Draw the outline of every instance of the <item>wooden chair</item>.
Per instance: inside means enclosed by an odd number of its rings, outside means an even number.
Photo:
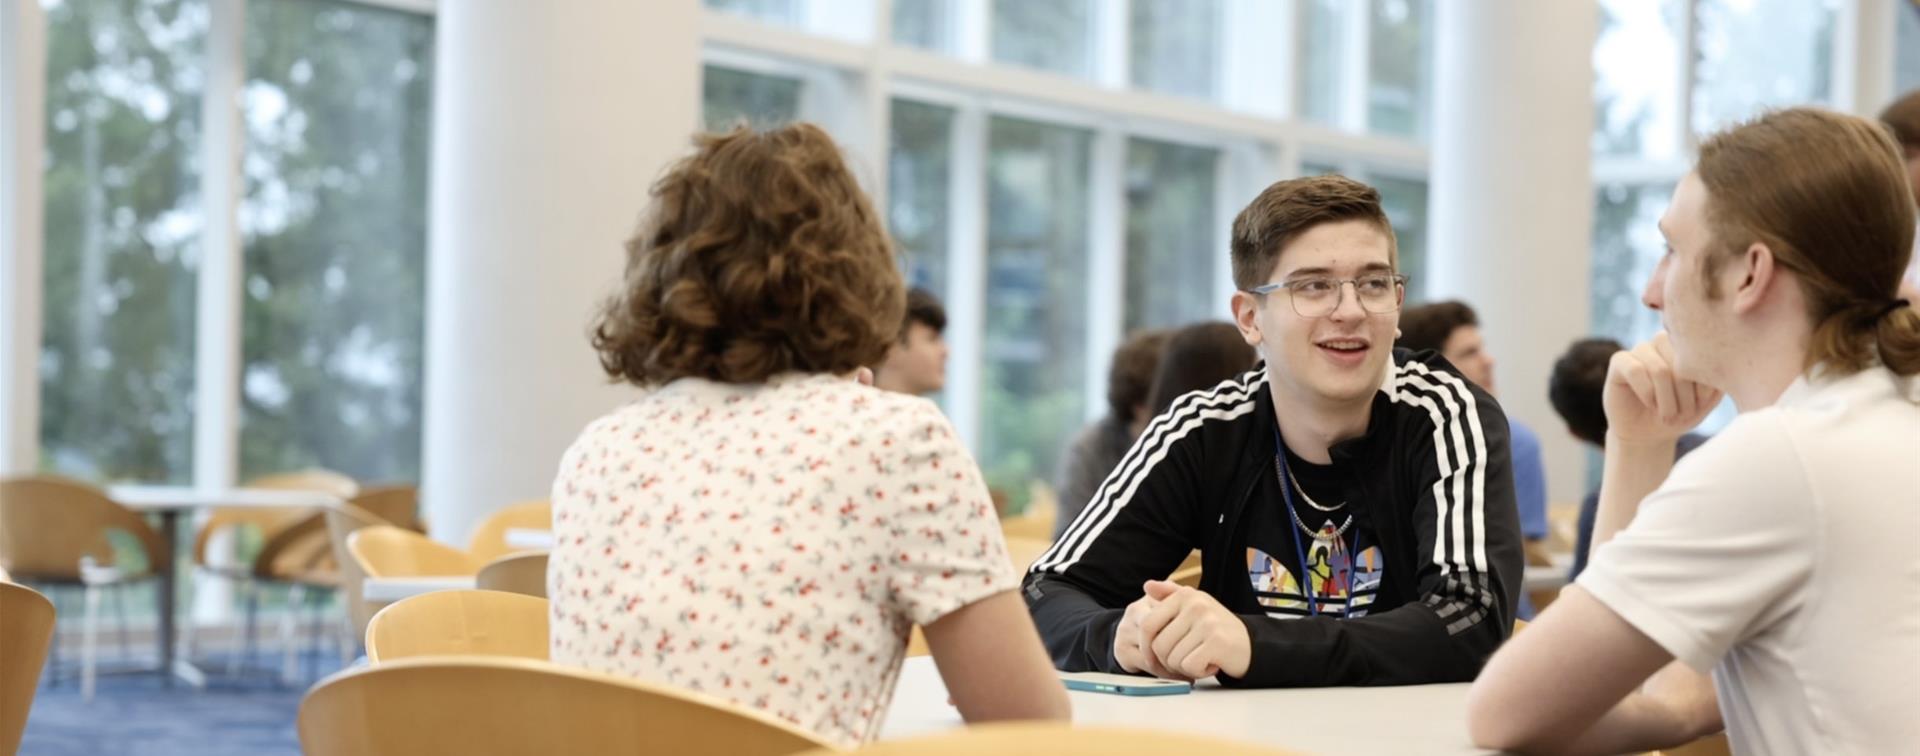
[[[1183,567],[1170,574],[1167,580],[1185,587],[1200,588],[1202,569],[1200,565],[1195,565],[1188,567]]]
[[[549,657],[549,605],[546,599],[499,591],[481,590],[452,590],[427,593],[401,600],[382,609],[371,621],[365,642],[369,662],[378,663],[419,656],[505,656],[544,660]]]
[[[1731,756],[1730,742],[1724,733],[1708,736],[1677,747],[1654,752],[1655,756]]]
[[[448,576],[475,576],[482,563],[468,553],[432,540],[423,535],[389,525],[377,525],[356,530],[347,539],[348,551],[369,578]]]
[[[95,487],[55,476],[27,476],[0,480],[0,564],[19,582],[83,587],[84,604],[81,677],[83,698],[91,701],[95,687],[99,603],[105,590],[156,576],[158,567],[171,559],[170,545],[139,515],[113,501]],[[115,529],[131,535],[144,550],[146,565],[137,568],[125,567],[106,535]]]
[[[502,591],[543,598],[547,597],[547,572],[549,551],[530,551],[510,554],[494,560],[481,567],[476,579],[476,587],[482,590]]]
[[[356,495],[347,499],[346,503],[372,514],[389,524],[418,533],[425,533],[425,523],[419,512],[418,487],[411,485],[384,485],[365,488]]]
[[[1004,535],[1009,538],[1024,538],[1050,541],[1058,514],[1057,495],[1043,482],[1035,480],[1031,485],[1028,503],[1020,515],[1003,518],[1001,522]]]
[[[550,530],[552,526],[552,508],[550,502],[542,499],[516,503],[496,511],[483,520],[470,538],[468,552],[484,563],[519,550],[506,543],[506,532],[511,529],[527,529]]]
[[[1016,572],[1024,574],[1031,564],[1041,556],[1051,545],[1047,538],[1007,537],[1005,542],[1008,555]]]
[[[295,510],[275,508],[232,507],[211,509],[196,534],[193,553],[197,585],[209,580],[223,580],[233,584],[244,607],[244,632],[241,652],[230,657],[228,674],[238,674],[243,661],[252,658],[257,642],[257,620],[262,588],[275,587],[286,589],[288,607],[280,625],[279,643],[283,653],[283,677],[291,680],[297,651],[298,613],[310,592],[323,593],[334,590],[338,578],[332,565],[323,564],[330,556],[321,513],[318,509]],[[358,493],[358,483],[344,474],[318,468],[252,478],[242,484],[245,488],[314,492],[349,500]],[[216,562],[208,552],[215,538],[225,532],[237,538],[244,533],[256,534],[262,545],[252,556],[229,563]],[[190,616],[184,627],[183,644],[192,656],[197,626]]]
[[[501,657],[436,657],[398,660],[342,673],[320,683],[303,700],[297,722],[303,750],[309,756],[379,756],[429,753],[470,755],[548,753],[579,755],[661,753],[706,755],[774,756],[830,746],[819,737],[767,715],[689,691],[532,660]]]
[[[972,726],[937,735],[872,743],[854,751],[861,756],[970,756],[974,754],[993,754],[997,756],[1167,756],[1171,754],[1240,754],[1250,756],[1284,756],[1292,752],[1210,737],[1156,731],[1101,727],[1077,727],[1062,723],[1011,722]],[[840,753],[829,748],[806,752],[800,756],[831,756]]]
[[[56,618],[53,604],[40,593],[15,583],[0,581],[0,754],[16,753],[24,731],[54,630]]]
[[[366,635],[367,626],[376,612],[385,605],[366,601],[363,590],[366,574],[349,550],[348,540],[351,535],[362,528],[393,524],[373,513],[351,503],[328,509],[323,516],[331,548],[339,570],[339,594],[346,613],[346,620],[352,644],[357,646]]]

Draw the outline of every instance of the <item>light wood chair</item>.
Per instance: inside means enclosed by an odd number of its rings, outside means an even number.
[[[547,598],[547,572],[549,557],[548,551],[529,551],[510,554],[496,559],[481,567],[476,579],[476,587],[482,590],[502,591],[543,598]]]
[[[378,663],[420,656],[502,656],[546,660],[549,655],[549,605],[546,599],[519,594],[486,590],[449,590],[421,594],[393,603],[374,615],[365,640],[368,661]]]
[[[244,632],[241,651],[230,657],[228,674],[238,674],[242,663],[253,656],[257,642],[258,614],[262,588],[285,588],[288,602],[279,630],[283,678],[292,679],[297,655],[298,616],[310,592],[323,594],[335,590],[338,572],[332,564],[320,509],[295,510],[279,508],[233,507],[210,509],[194,540],[193,553],[197,586],[214,579],[232,583],[244,608]],[[315,468],[252,478],[242,484],[244,488],[322,493],[345,500],[357,495],[360,486],[350,477],[330,470]],[[262,544],[257,552],[229,563],[213,560],[209,551],[216,537],[224,532],[237,539],[243,534],[253,534]],[[183,643],[190,657],[194,652],[196,627],[190,616],[183,629]]]
[[[41,585],[82,587],[84,603],[81,682],[83,698],[91,701],[95,687],[99,604],[105,590],[156,576],[158,567],[172,558],[170,545],[139,515],[108,498],[102,490],[86,484],[53,476],[26,476],[0,479],[0,563],[16,581]],[[130,535],[138,542],[145,556],[145,566],[124,566],[107,536],[114,529]]]
[[[398,577],[475,576],[483,563],[466,552],[430,539],[423,535],[389,525],[379,525],[360,529],[350,534],[347,540],[348,550],[366,576],[372,578]]]
[[[974,754],[993,754],[997,756],[1166,756],[1170,754],[1202,754],[1225,753],[1253,756],[1286,756],[1292,752],[1210,737],[1156,731],[1105,727],[1077,727],[1062,723],[1036,723],[1013,722],[972,726],[937,735],[867,744],[853,753],[863,756],[970,756]],[[802,756],[831,756],[841,753],[828,748],[805,752]]]
[[[1170,574],[1167,580],[1182,586],[1199,589],[1203,570],[1199,564],[1194,566],[1180,568]]]
[[[363,488],[359,493],[348,499],[346,503],[372,514],[389,524],[418,533],[426,533],[424,518],[420,516],[418,490],[414,485],[398,484]]]
[[[513,504],[496,511],[483,520],[469,540],[468,552],[484,563],[518,550],[506,543],[506,532],[511,529],[527,529],[550,530],[552,526],[552,508],[550,502],[543,500],[531,500]]]
[[[438,657],[399,660],[344,672],[318,684],[303,700],[297,722],[303,750],[309,756],[379,756],[428,753],[468,755],[550,753],[584,756],[668,753],[690,756],[776,756],[830,746],[821,738],[767,715],[689,691],[532,660],[503,657]]]
[[[1058,515],[1057,496],[1049,486],[1040,480],[1031,482],[1027,506],[1019,515],[1003,518],[1001,522],[1003,533],[1008,538],[1023,538],[1050,541]]]
[[[0,580],[0,754],[15,754],[22,738],[55,627],[56,616],[54,606],[47,597],[24,586]]]
[[[1016,572],[1024,574],[1031,565],[1035,561],[1052,545],[1047,538],[1007,537],[1005,542],[1008,555]]]
[[[342,504],[311,515],[278,531],[264,546],[254,562],[254,577],[258,580],[290,584],[289,611],[282,619],[291,624],[308,591],[316,589],[338,594],[345,613],[342,623],[325,622],[319,605],[315,605],[314,627],[338,626],[337,636],[343,664],[350,661],[354,650],[365,635],[365,625],[381,606],[365,604],[362,589],[365,577],[346,549],[346,535],[361,526],[355,523],[396,525],[420,533],[424,525],[419,517],[417,487],[410,485],[391,485],[365,488]],[[288,624],[282,624],[283,678],[290,680],[295,676],[297,647],[292,641]],[[340,522],[340,533],[336,541],[333,522]]]
[[[363,589],[367,575],[350,552],[348,545],[349,536],[362,528],[394,524],[373,513],[351,503],[328,509],[323,516],[331,548],[339,570],[339,594],[346,612],[346,620],[353,646],[358,646],[365,637],[368,624],[375,613],[386,604],[365,601]]]
[[[1731,756],[1732,752],[1728,737],[1723,733],[1708,736],[1677,747],[1654,752],[1655,756]]]

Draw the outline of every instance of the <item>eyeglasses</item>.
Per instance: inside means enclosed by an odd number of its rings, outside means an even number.
[[[1345,285],[1352,284],[1361,308],[1370,314],[1385,314],[1397,311],[1401,307],[1402,298],[1401,293],[1409,277],[1402,274],[1375,273],[1347,279],[1328,277],[1308,277],[1280,283],[1271,283],[1247,289],[1248,293],[1263,295],[1283,289],[1288,292],[1294,311],[1302,317],[1315,318],[1327,316],[1338,308],[1343,299]]]

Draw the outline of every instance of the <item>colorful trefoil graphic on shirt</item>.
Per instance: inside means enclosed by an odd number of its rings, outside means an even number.
[[[1306,563],[1313,600],[1320,614],[1342,617],[1362,617],[1374,603],[1384,575],[1384,563],[1379,547],[1370,545],[1358,554],[1358,574],[1353,574],[1354,565],[1345,542],[1335,536],[1331,522],[1312,539],[1303,543],[1308,549]],[[1311,616],[1310,606],[1295,573],[1296,565],[1283,562],[1256,548],[1248,547],[1247,552],[1248,576],[1258,602],[1270,617],[1289,619]],[[1354,607],[1348,612],[1349,599]],[[1351,583],[1352,596],[1347,595]]]

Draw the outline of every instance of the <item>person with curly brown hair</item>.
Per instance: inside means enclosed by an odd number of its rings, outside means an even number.
[[[652,188],[649,215],[629,245],[624,287],[600,312],[592,337],[607,375],[642,389],[641,397],[590,424],[565,454],[552,490],[555,542],[549,573],[552,661],[684,687],[762,710],[849,748],[874,738],[882,725],[913,625],[919,625],[965,720],[1065,719],[1069,707],[1015,587],[1019,584],[978,467],[935,404],[872,387],[870,369],[897,339],[904,309],[903,283],[877,215],[827,134],[809,123],[768,130],[699,135],[694,153],[673,166]]]

